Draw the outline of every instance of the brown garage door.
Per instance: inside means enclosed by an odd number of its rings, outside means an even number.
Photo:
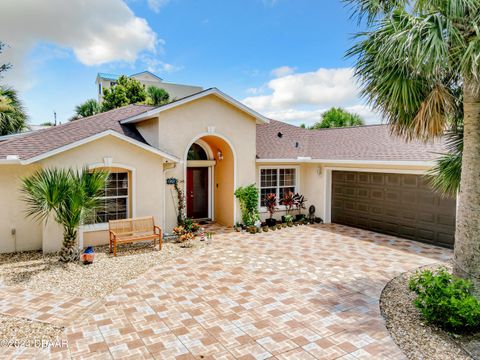
[[[332,222],[367,229],[374,231],[449,247],[453,246],[454,241],[456,205],[454,199],[443,198],[432,191],[427,184],[424,177],[417,175],[405,174],[332,171]]]

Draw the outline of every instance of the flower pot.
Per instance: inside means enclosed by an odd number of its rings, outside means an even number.
[[[95,257],[95,253],[85,253],[81,254],[81,261],[85,264],[89,264],[93,263]]]
[[[305,217],[305,215],[303,214],[297,214],[295,217],[295,221],[300,221],[304,219]]]
[[[315,223],[319,223],[317,224],[322,223],[323,223],[323,220],[319,217],[315,217]]]
[[[291,222],[288,222],[287,225],[288,227],[292,227],[293,226],[293,222],[289,221]]]
[[[269,227],[267,226],[263,226],[265,227],[262,227],[263,232],[268,232],[269,231]]]
[[[276,228],[279,230],[282,228],[282,224],[276,224]]]
[[[269,227],[275,226],[276,224],[276,219],[272,218],[269,218],[265,220],[266,225]]]

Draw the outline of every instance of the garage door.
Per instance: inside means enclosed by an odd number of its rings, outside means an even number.
[[[361,228],[443,246],[452,247],[454,242],[456,204],[454,199],[443,198],[432,191],[429,187],[424,177],[417,175],[403,174],[332,171],[332,222]]]

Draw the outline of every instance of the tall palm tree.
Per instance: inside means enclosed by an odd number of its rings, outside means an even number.
[[[79,257],[79,251],[76,241],[78,228],[99,204],[100,198],[103,194],[108,175],[105,171],[90,172],[86,169],[79,171],[71,169],[41,169],[31,176],[23,179],[22,190],[27,207],[27,215],[45,223],[52,214],[55,221],[63,227],[63,244],[60,253],[60,260],[64,262],[77,261]]]
[[[19,99],[16,91],[12,89],[0,87],[0,136],[16,133],[26,129],[27,125],[27,116],[23,106]]]
[[[98,102],[94,99],[89,99],[84,102],[85,103],[80,104],[75,107],[75,113],[73,117],[69,120],[77,120],[86,117],[94,115],[101,112],[101,107]]]
[[[458,202],[454,259],[454,272],[458,275],[471,279],[475,285],[476,297],[480,297],[480,94],[480,1],[473,0],[347,0],[360,20],[365,19],[369,30],[358,35],[358,41],[347,54],[356,58],[356,75],[362,85],[363,94],[372,106],[381,111],[391,125],[394,132],[409,138],[417,137],[426,140],[443,135],[447,126],[463,108],[463,150],[460,187]]]

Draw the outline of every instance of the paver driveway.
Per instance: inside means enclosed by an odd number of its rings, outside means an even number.
[[[379,295],[387,282],[401,272],[423,265],[447,260],[451,255],[451,251],[410,241],[336,225],[294,227],[256,235],[227,232],[215,235],[212,244],[187,258],[178,258],[151,270],[120,288],[89,310],[88,314],[66,330],[69,344],[69,353],[61,352],[56,355],[77,358],[110,358],[207,359],[263,359],[267,358],[290,359],[340,358],[345,359],[388,359],[403,358],[401,353],[389,336],[379,310]]]

